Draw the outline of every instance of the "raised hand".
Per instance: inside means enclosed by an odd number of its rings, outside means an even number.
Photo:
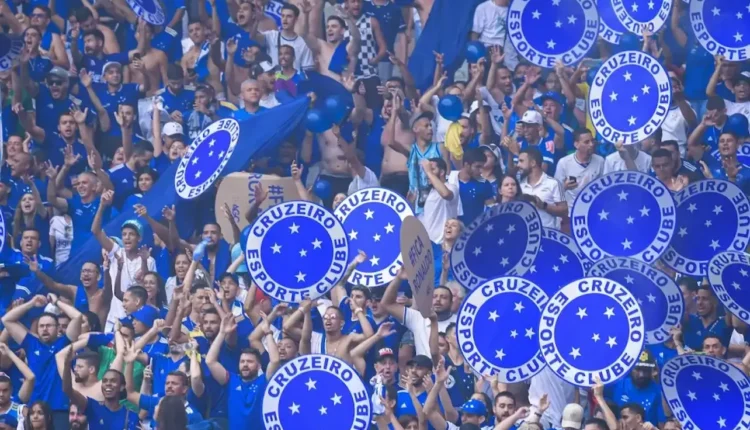
[[[499,46],[492,46],[490,49],[490,58],[492,62],[493,63],[497,65],[501,64],[503,62],[504,58],[504,54],[502,48]]]
[[[233,332],[237,329],[237,322],[232,314],[227,314],[222,320],[220,329],[223,334],[227,335]]]
[[[93,78],[91,74],[85,69],[81,69],[79,73],[79,78],[80,82],[84,87],[89,88],[93,82]]]
[[[36,258],[36,256],[29,257],[25,255],[24,256],[24,261],[27,265],[29,268],[31,272],[36,273],[40,270],[40,267],[38,262]]]
[[[304,167],[302,165],[298,165],[294,160],[291,165],[291,174],[292,178],[296,181],[301,180],[301,175],[302,177]]]
[[[110,206],[113,202],[114,195],[114,191],[110,190],[108,190],[101,194],[101,204],[105,206],[106,207]]]
[[[165,220],[170,221],[174,221],[175,217],[175,207],[173,204],[171,207],[165,206],[162,210],[162,216]]]
[[[391,335],[396,333],[395,329],[393,327],[394,324],[391,322],[386,322],[382,324],[381,324],[376,333],[380,338],[385,338]]]
[[[139,217],[143,217],[147,215],[147,210],[145,206],[141,204],[136,204],[132,207],[134,208],[134,213]]]
[[[258,205],[262,204],[266,199],[268,195],[267,190],[263,187],[262,183],[259,182],[256,186],[254,192],[254,196],[255,200]]]
[[[34,307],[41,308],[45,307],[49,302],[48,303],[48,298],[42,295],[36,295],[32,298],[31,303],[32,303]]]

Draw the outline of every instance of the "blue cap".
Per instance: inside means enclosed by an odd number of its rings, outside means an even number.
[[[487,412],[485,404],[481,401],[475,399],[471,399],[464,403],[460,410],[462,412],[468,414],[476,415],[481,416],[485,416]]]
[[[549,99],[554,101],[561,105],[564,105],[565,101],[563,97],[560,93],[554,91],[550,91],[543,94],[534,101],[538,104],[540,104]]]
[[[231,253],[231,257],[232,261],[234,261],[242,255],[243,253],[240,243],[236,243],[232,248]],[[237,267],[236,273],[247,273],[248,269],[246,264],[245,262],[241,263],[238,269]]]
[[[131,315],[133,319],[137,320],[149,327],[153,325],[154,321],[159,318],[159,311],[154,307],[149,305],[145,305],[136,311]]]
[[[143,228],[141,223],[137,220],[135,219],[131,219],[124,222],[121,227],[123,229],[127,227],[136,230],[140,237],[143,233]]]
[[[10,414],[2,414],[4,415],[0,415],[0,424],[4,424],[11,427],[17,427],[18,425],[18,421],[16,417]]]

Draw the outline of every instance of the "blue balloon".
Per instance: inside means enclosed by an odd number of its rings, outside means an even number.
[[[324,112],[328,120],[333,124],[337,124],[341,122],[345,117],[349,108],[341,97],[337,95],[331,95],[325,99],[324,104]]]
[[[246,247],[247,241],[251,231],[252,224],[251,224],[247,226],[241,231],[241,234],[240,243],[242,250],[243,253],[246,253]]]
[[[326,200],[332,197],[331,196],[332,191],[331,184],[326,180],[322,179],[318,179],[315,183],[312,190],[316,196],[323,200]]]
[[[440,99],[438,106],[438,110],[441,116],[446,119],[450,121],[457,121],[461,116],[463,112],[463,105],[461,100],[458,96],[452,95],[447,95]]]
[[[310,131],[314,133],[321,133],[331,128],[332,123],[324,114],[321,110],[317,109],[310,109],[306,115],[306,128]]]
[[[746,137],[750,135],[750,127],[749,122],[746,116],[742,114],[739,113],[728,116],[724,130],[733,132],[740,138]]]
[[[486,48],[481,42],[477,41],[472,41],[467,44],[466,51],[466,58],[469,63],[475,63],[486,56]]]

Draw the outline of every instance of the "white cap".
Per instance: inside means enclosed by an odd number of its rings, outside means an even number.
[[[469,110],[469,113],[472,113],[479,108],[479,104],[477,100],[476,100],[472,102],[472,103]],[[486,107],[490,107],[490,104],[486,101],[483,100],[482,104]]]
[[[276,69],[271,62],[265,61],[261,62],[259,64],[263,71],[267,73],[268,72],[275,71]]]
[[[170,136],[179,134],[180,135],[184,135],[182,125],[176,122],[169,122],[164,125],[162,132],[162,135]]]
[[[578,404],[572,403],[565,406],[562,415],[562,421],[561,423],[563,428],[580,429],[582,425],[584,418],[584,413],[583,408]]]
[[[529,109],[523,115],[519,122],[525,124],[531,124],[542,125],[543,122],[541,114],[535,110]]]

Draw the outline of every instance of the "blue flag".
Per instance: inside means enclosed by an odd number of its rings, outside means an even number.
[[[607,141],[613,143],[621,141],[625,144],[633,144],[641,142],[656,132],[666,119],[669,112],[672,96],[671,81],[666,70],[654,57],[639,51],[624,51],[609,58],[597,71],[589,92],[588,107],[596,131]]]
[[[591,265],[591,261],[586,256],[578,247],[573,239],[566,234],[554,229],[543,228],[541,245],[533,265],[529,269],[524,278],[538,285],[550,296],[554,294],[562,287],[585,276],[586,272]]]
[[[619,257],[611,257],[596,262],[586,276],[606,278],[615,281],[624,286],[634,295],[644,315],[646,335],[646,344],[650,345],[663,343],[671,338],[671,329],[679,325],[684,315],[685,305],[683,295],[675,280],[662,271],[635,259]]]
[[[595,1],[565,0],[527,0],[510,2],[507,28],[508,36],[519,54],[531,63],[544,68],[552,69],[559,60],[566,65],[572,65],[582,60],[595,45],[599,31],[599,18]],[[540,29],[549,29],[549,31],[540,31]]]
[[[376,287],[385,285],[395,278],[402,264],[400,248],[400,234],[402,221],[413,214],[410,204],[399,194],[384,188],[369,188],[358,191],[346,198],[334,211],[337,218],[343,223],[349,242],[349,254],[353,260],[361,249],[369,258],[364,262],[359,264],[348,281],[353,284],[364,285],[368,287]]]
[[[23,37],[16,35],[12,35],[5,33],[0,33],[0,71],[10,70],[13,64],[13,60],[19,56],[23,50],[24,46],[24,41]],[[7,93],[2,96],[6,97]]]
[[[676,233],[663,259],[666,264],[678,272],[692,276],[706,276],[709,260],[720,252],[727,249],[742,252],[747,248],[750,235],[750,202],[740,188],[731,182],[713,179],[706,179],[691,184],[674,195],[677,205],[677,224]]]
[[[472,290],[487,281],[502,276],[519,276],[525,274],[532,266],[540,248],[542,232],[541,220],[535,207],[528,203],[520,201],[515,201],[494,206],[472,222],[459,237],[451,251],[451,267],[455,277],[465,288]]]
[[[729,311],[746,323],[750,325],[750,259],[745,252],[727,251],[718,254],[711,259],[708,270],[708,280],[718,298]]]
[[[543,369],[546,364],[539,349],[538,329],[542,310],[549,299],[546,293],[536,285],[519,277],[500,277],[492,280],[473,290],[465,299],[458,313],[456,331],[460,350],[474,371],[481,375],[497,375],[498,380],[505,383],[512,383],[527,380]]]
[[[750,403],[744,400],[750,398],[750,385],[745,374],[733,364],[711,356],[695,354],[676,356],[668,361],[660,372],[660,381],[665,400],[681,424],[683,429],[710,430],[731,430],[748,428],[747,418],[750,414]]]
[[[2,211],[0,211],[0,255],[3,255],[3,253],[5,246],[5,242],[7,233],[5,221],[4,216]]]
[[[318,428],[323,427],[334,429],[362,429],[369,428],[372,417],[372,408],[367,389],[356,370],[342,360],[334,356],[313,354],[298,357],[291,360],[278,369],[277,374],[281,377],[274,377],[269,380],[263,398],[263,416],[265,428],[290,429]],[[313,424],[317,422],[325,425]]]
[[[539,332],[541,350],[550,369],[565,381],[577,386],[590,387],[595,384],[595,377],[599,377],[604,384],[612,383],[625,376],[636,363],[644,345],[645,331],[641,309],[632,293],[621,284],[607,279],[590,277],[576,281],[564,287],[550,299],[542,314]]]
[[[675,231],[676,217],[675,202],[669,190],[662,183],[648,175],[639,172],[628,171],[611,173],[588,183],[574,201],[571,219],[571,230],[578,246],[593,262],[608,256],[633,257],[647,263],[654,263],[666,250],[671,241]]]
[[[712,0],[690,1],[689,14],[692,29],[698,42],[712,55],[723,55],[727,61],[738,62],[750,59],[750,8],[746,2],[740,1]]]
[[[166,18],[164,11],[163,11],[161,2],[157,0],[127,0],[128,4],[137,16],[149,23],[158,26],[165,24]]]

